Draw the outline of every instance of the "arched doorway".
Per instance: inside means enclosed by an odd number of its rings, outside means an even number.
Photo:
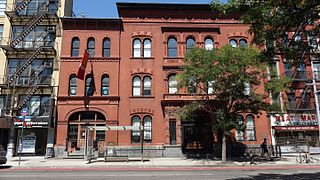
[[[209,158],[213,156],[213,139],[212,124],[211,120],[209,116],[206,112],[201,111],[197,111],[190,118],[182,120],[182,151],[187,157],[194,158]]]
[[[85,147],[85,130],[87,126],[106,126],[106,120],[105,116],[101,113],[96,111],[79,111],[81,112],[76,112],[72,114],[69,118],[68,122],[68,137],[67,141],[68,143],[67,148],[68,146],[68,152],[81,151],[82,153]],[[94,133],[94,139],[97,143],[97,148],[102,147],[104,147],[101,149],[104,149],[106,137],[106,131],[96,130]]]

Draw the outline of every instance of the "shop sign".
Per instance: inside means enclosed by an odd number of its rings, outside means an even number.
[[[318,125],[317,119],[315,114],[274,114],[276,115],[271,115],[270,119],[271,121],[271,126],[309,126]]]
[[[25,136],[21,137],[22,139],[22,149],[21,153],[35,153],[36,137],[37,136]]]
[[[280,126],[276,126],[275,129],[278,130],[284,130],[293,131],[297,130],[295,131],[311,130],[318,130],[318,127],[316,126],[288,126],[284,127]]]
[[[44,128],[49,127],[49,121],[44,120],[40,120],[34,121],[34,119],[36,119],[31,116],[25,116],[25,120],[23,122],[23,116],[18,116],[20,117],[15,118],[14,123],[14,127],[19,127],[21,128],[23,126],[27,128]]]

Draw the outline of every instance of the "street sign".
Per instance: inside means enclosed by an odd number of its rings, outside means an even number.
[[[23,116],[27,116],[29,112],[27,108],[23,108],[21,111],[21,115]]]

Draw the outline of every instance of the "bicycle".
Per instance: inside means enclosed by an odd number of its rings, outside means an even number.
[[[313,157],[306,152],[305,151],[304,155],[301,155],[301,153],[298,154],[300,155],[296,157],[296,161],[300,163],[304,162],[307,163],[315,163],[315,162],[319,163],[320,161],[318,158]]]

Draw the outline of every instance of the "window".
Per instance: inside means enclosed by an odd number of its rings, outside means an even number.
[[[186,42],[186,53],[188,53],[191,49],[195,47],[195,40],[192,38],[188,38]]]
[[[139,39],[135,39],[133,43],[133,57],[141,57],[141,41]]]
[[[2,41],[3,37],[3,25],[0,25],[0,41]],[[1,8],[0,11],[1,13]],[[0,2],[1,2],[1,1],[0,0]],[[0,5],[1,5],[1,4],[0,3]]]
[[[145,39],[144,42],[144,54],[143,52],[144,57],[151,57],[151,40],[147,39]]]
[[[77,93],[77,83],[76,79],[77,79],[75,74],[71,74],[73,75],[70,75],[69,82],[69,96],[75,96]]]
[[[76,37],[72,39],[72,47],[71,56],[74,57],[78,57],[79,56],[79,52],[80,42],[79,38]]]
[[[251,88],[250,83],[245,82],[244,85],[244,92],[243,90],[244,95],[249,95],[251,91]]]
[[[44,45],[48,46],[50,45],[54,45],[55,35],[55,33],[50,33],[48,32],[48,28],[53,26],[37,26],[33,28],[19,43],[15,45],[15,48],[19,48],[34,49],[39,48],[39,47]],[[24,32],[24,27],[22,26],[12,26],[12,39],[15,39]]]
[[[237,141],[244,141],[244,135],[243,131],[239,130],[236,130],[236,132],[235,137]],[[244,121],[244,117],[242,115],[238,115],[237,117],[237,121],[239,125],[239,126],[243,126]]]
[[[212,50],[214,47],[214,43],[212,39],[210,38],[206,38],[205,41],[205,49],[208,50]]]
[[[207,88],[207,93],[209,94],[213,94],[214,92],[214,81],[210,81],[209,83],[208,81]]]
[[[316,81],[320,80],[320,63],[318,62],[314,62],[313,65],[313,72],[315,80],[318,80]]]
[[[96,141],[105,141],[105,131],[103,130],[97,130],[96,133]]]
[[[142,82],[141,79],[139,76],[135,76],[133,79],[132,89],[133,91],[133,96],[142,96],[140,95],[146,96],[151,96],[152,80],[150,76],[147,76],[143,77]]]
[[[49,1],[45,0],[31,0],[33,1],[29,2],[27,6],[17,13],[19,13],[19,15],[28,15],[30,16],[34,15],[40,11],[38,10],[42,10],[47,8],[47,2]],[[16,7],[17,7],[22,3],[23,3],[24,0],[17,0],[16,3]]]
[[[10,108],[8,107],[6,107],[7,102],[6,101],[6,96],[0,96],[0,116],[4,116],[6,108]]]
[[[178,92],[177,83],[177,81],[175,75],[170,75],[168,79],[168,93],[170,94],[174,94]]]
[[[139,143],[140,141],[140,131],[138,130],[132,130],[132,132],[131,139],[132,143]],[[140,127],[140,117],[136,116],[133,116],[132,119],[132,126],[135,126]]]
[[[103,40],[103,54],[102,52],[103,57],[110,57],[110,39],[106,38]]]
[[[248,115],[246,118],[246,139],[249,141],[255,141],[256,137],[255,139],[255,127],[254,116],[252,115]]]
[[[109,82],[110,84],[109,80],[109,76],[108,75],[104,75],[102,76],[101,85],[101,95],[104,96],[109,95]]]
[[[187,87],[188,94],[189,93],[196,93],[197,89],[196,88],[196,79],[194,77],[190,77],[189,80]]]
[[[141,94],[141,88],[140,90],[141,86],[141,81],[140,77],[136,76],[133,78],[133,96],[140,96]]]
[[[30,65],[22,72],[16,80],[15,82],[17,85],[26,86],[33,86],[37,84],[50,84],[53,70],[52,69],[52,59],[34,59]],[[9,59],[9,60],[8,68],[7,73],[9,79],[26,61],[26,59]]]
[[[89,55],[89,57],[94,57],[95,55],[95,39],[93,38],[89,38],[87,44],[87,48]]]
[[[4,14],[6,7],[6,0],[0,0],[0,15],[2,16],[6,15]]]
[[[169,129],[170,141],[170,145],[176,145],[176,121],[169,121]]]
[[[50,115],[51,105],[51,99],[49,95],[47,96],[31,96],[27,102],[26,105],[29,110],[30,117],[31,116],[48,116]],[[21,95],[20,97],[19,95],[19,102],[20,102],[26,97],[25,95]]]
[[[177,43],[176,39],[172,38],[171,37],[168,41],[168,57],[177,57]]]
[[[239,43],[240,45],[240,47],[247,47],[247,41],[244,39],[240,39]]]
[[[88,96],[92,96],[94,93],[94,79],[92,75],[93,74],[89,74],[86,76],[85,87],[85,95]]]
[[[152,118],[149,116],[145,116],[143,120],[144,126],[144,141],[151,142],[152,138]]]
[[[151,78],[149,76],[145,76],[143,80],[143,95],[151,95]]]
[[[231,39],[229,42],[229,44],[233,47],[237,47],[237,41],[235,39]]]

